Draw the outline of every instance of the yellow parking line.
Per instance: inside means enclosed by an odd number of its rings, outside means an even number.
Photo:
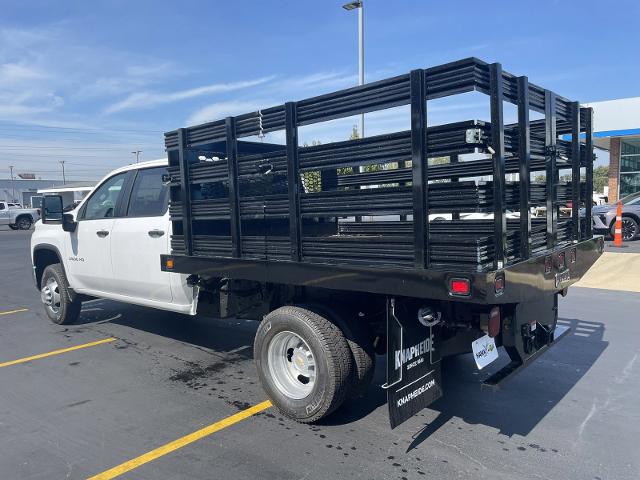
[[[74,346],[49,352],[36,355],[15,360],[2,363],[0,363],[0,368],[22,363],[68,352],[107,343],[112,342],[116,340],[114,337],[88,343]]]
[[[19,308],[21,309],[17,309],[8,311],[0,312],[0,316],[7,315],[24,312],[28,311],[28,309],[26,308]]]
[[[198,440],[221,430],[256,414],[272,406],[271,402],[267,400],[253,406],[224,419],[164,445],[158,448],[99,474],[89,478],[88,480],[110,480],[136,468],[174,451]]]

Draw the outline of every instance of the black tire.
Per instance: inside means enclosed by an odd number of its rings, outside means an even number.
[[[362,397],[367,391],[373,379],[375,371],[375,353],[370,330],[363,320],[356,317],[349,321],[349,327],[350,333],[347,339],[353,358],[354,365],[353,374],[353,379],[350,383],[348,394],[348,398],[355,399]]]
[[[8,225],[10,229],[14,230],[18,230],[18,226],[14,224],[10,224]]]
[[[640,236],[640,227],[637,220],[630,216],[623,215],[622,220],[622,233],[623,241],[632,241]],[[610,229],[612,238],[615,238],[615,219],[612,224]]]
[[[27,215],[22,215],[24,216],[19,216],[16,220],[16,227],[21,230],[28,230],[32,227],[33,222],[31,217]]]
[[[45,268],[42,276],[41,285],[41,296],[46,314],[52,322],[61,325],[70,324],[76,321],[79,316],[82,302],[77,298],[71,299],[72,297],[65,274],[60,264],[52,264]],[[51,305],[47,305],[47,298],[50,298]]]
[[[350,349],[354,366],[347,394],[348,399],[361,398],[367,391],[375,373],[375,351],[370,331],[366,322],[358,317],[358,313],[352,311],[343,305],[333,309],[320,305],[312,304],[305,307],[333,320],[342,329]]]
[[[286,416],[301,423],[310,423],[315,422],[335,411],[344,401],[347,394],[353,366],[352,355],[344,335],[338,326],[327,318],[309,309],[296,306],[285,306],[277,309],[267,315],[259,326],[254,343],[254,356],[260,381],[265,391],[275,406]],[[286,394],[280,386],[272,371],[278,365],[269,365],[270,344],[275,350],[276,338],[292,333],[303,340],[311,351],[315,362],[315,378],[308,394],[301,398],[295,398]],[[287,355],[288,362],[293,363],[291,356]]]

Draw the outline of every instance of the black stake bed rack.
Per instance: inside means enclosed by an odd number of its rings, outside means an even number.
[[[501,65],[470,58],[368,84],[164,134],[169,161],[173,271],[274,282],[389,293],[446,296],[446,290],[425,287],[425,281],[463,275],[486,281],[499,270],[528,271],[523,265],[539,265],[544,256],[572,248],[585,252],[596,251],[590,219],[593,171],[592,111],[501,69]],[[406,105],[410,105],[411,130],[313,146],[299,146],[297,129],[301,126]],[[475,91],[488,95],[491,122],[473,120],[427,127],[427,105],[430,100]],[[240,139],[280,131],[285,132],[286,144],[245,141]],[[517,105],[518,123],[504,125],[503,102]],[[531,207],[546,207],[547,218],[531,218]],[[560,217],[560,206],[572,205],[570,217]],[[570,170],[570,180],[560,182],[560,170]],[[406,285],[416,281],[415,288],[390,288],[392,283]],[[530,181],[536,173],[545,173],[542,184]],[[540,281],[537,289],[553,289],[550,282]],[[530,121],[530,111],[541,113],[543,118]],[[471,301],[484,301],[486,292],[480,297],[472,296]],[[587,209],[581,222],[579,207]],[[591,265],[585,257],[584,271]]]

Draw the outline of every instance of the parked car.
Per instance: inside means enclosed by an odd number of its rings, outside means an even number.
[[[629,241],[640,238],[640,191],[622,198],[622,236],[624,241]],[[613,236],[614,232],[617,203],[594,206],[592,210],[593,225],[594,232]],[[584,216],[584,211],[581,211],[581,215]]]
[[[20,205],[6,202],[0,202],[0,225],[8,225],[13,230],[28,230],[40,217],[40,213],[38,209],[29,209],[11,206],[14,205]]]

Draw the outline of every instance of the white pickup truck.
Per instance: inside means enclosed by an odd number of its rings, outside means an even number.
[[[7,225],[13,230],[29,230],[31,227],[40,217],[39,211],[36,209],[29,209],[13,206],[17,204],[0,201],[0,225]]]
[[[160,268],[160,255],[169,253],[171,227],[168,210],[168,188],[165,181],[167,160],[157,160],[124,167],[111,172],[75,209],[64,213],[61,206],[51,211],[51,201],[59,197],[45,197],[44,208],[49,208],[48,215],[59,215],[59,222],[38,222],[31,238],[31,248],[34,277],[48,316],[54,322],[60,324],[72,323],[78,317],[82,300],[88,297],[98,297],[195,315],[197,298],[195,287],[187,285],[186,275],[164,272]]]

